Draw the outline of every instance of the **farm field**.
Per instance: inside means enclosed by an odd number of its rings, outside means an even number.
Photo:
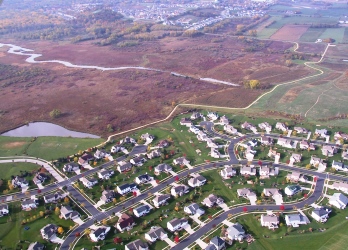
[[[300,41],[303,42],[315,42],[321,35],[326,29],[324,28],[310,28],[300,37]]]
[[[324,31],[320,36],[319,38],[322,39],[331,38],[335,39],[336,42],[334,43],[341,43],[343,40],[345,32],[345,28],[343,27],[339,28],[329,28]]]
[[[307,25],[285,25],[276,32],[269,38],[272,39],[277,40],[292,41],[298,41],[301,36],[308,30],[309,26]]]

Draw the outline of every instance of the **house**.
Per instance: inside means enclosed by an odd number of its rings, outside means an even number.
[[[192,125],[191,127],[190,125],[189,131],[192,132],[197,135],[199,133],[203,131],[201,131],[196,127]]]
[[[340,209],[345,209],[345,208],[348,203],[348,198],[344,195],[340,193],[334,193],[329,199],[329,204],[330,204]]]
[[[163,163],[158,165],[154,168],[154,173],[157,175],[161,173],[162,172],[168,173],[168,172],[172,171],[172,167],[170,165]]]
[[[135,182],[138,184],[141,184],[150,182],[155,179],[149,175],[146,173],[147,174],[140,175],[135,178]]]
[[[102,193],[102,197],[101,195],[100,200],[106,202],[104,203],[108,203],[112,201],[114,197],[115,199],[116,195],[116,194],[114,190],[104,190]]]
[[[302,190],[300,186],[296,185],[291,185],[287,186],[284,190],[285,194],[289,196],[292,196],[296,194]]]
[[[284,123],[278,122],[277,121],[275,128],[284,132],[285,132],[289,129],[288,128]]]
[[[138,156],[130,160],[130,163],[134,166],[140,167],[141,166],[147,161],[145,157],[141,155],[139,156]]]
[[[211,157],[216,158],[217,158],[217,159],[221,157],[221,156],[220,152],[216,149],[215,148],[211,148],[210,155]]]
[[[36,199],[25,199],[27,200],[23,200],[21,204],[22,210],[29,210],[37,208],[38,204],[38,200]]]
[[[43,173],[36,173],[33,179],[33,181],[36,185],[38,184],[42,184],[48,177]]]
[[[112,170],[103,169],[98,172],[98,177],[103,180],[107,180],[110,179],[111,176],[114,175],[114,171]]]
[[[212,139],[208,138],[207,137],[206,143],[207,141],[207,147],[214,148],[218,148],[219,147]]]
[[[209,196],[205,198],[202,202],[202,204],[210,208],[211,207],[212,207],[216,204],[218,205],[223,203],[225,201],[221,198],[220,198],[213,194],[210,194]]]
[[[199,174],[195,173],[194,173],[189,176],[191,177],[188,181],[188,185],[192,187],[198,187],[204,185],[206,182],[207,181],[206,178],[205,178]]]
[[[158,144],[157,145],[158,148],[165,148],[169,146],[169,142],[166,140],[160,140]]]
[[[110,156],[110,153],[107,152],[103,149],[97,149],[95,153],[94,154],[94,158],[99,160],[100,159],[106,158]]]
[[[120,145],[115,145],[111,147],[111,152],[114,153],[121,152],[126,148]]]
[[[150,232],[149,230],[146,234],[145,232],[145,239],[151,242],[155,242],[157,240],[163,240],[167,238],[168,238],[168,236],[166,232],[165,232],[163,228],[157,226],[151,227]]]
[[[241,129],[242,128],[246,130],[250,130],[254,132],[257,132],[257,130],[255,126],[254,125],[247,122],[245,122],[241,125]]]
[[[177,196],[181,196],[189,192],[189,188],[185,185],[181,184],[182,185],[173,186],[171,189],[171,195],[175,197]]]
[[[262,130],[266,130],[264,131],[270,132],[272,130],[272,126],[267,122],[263,122],[263,123],[258,124],[258,127]]]
[[[334,137],[335,140],[338,141],[336,140],[341,140],[341,139],[346,141],[347,139],[348,141],[348,134],[346,134],[342,132],[338,131],[340,132],[335,132]]]
[[[336,182],[334,183],[333,183],[332,187],[333,189],[341,191],[345,193],[348,193],[348,183],[340,182]]]
[[[50,240],[52,238],[56,237],[56,234],[58,230],[58,226],[57,226],[53,224],[48,224],[40,230],[40,232],[42,236],[43,239]]]
[[[207,141],[209,139],[207,135],[202,131],[199,131],[195,134],[197,135],[197,139],[200,141]]]
[[[145,141],[145,145],[147,145],[151,143],[152,143],[152,142],[155,138],[156,137],[148,133],[144,134],[142,134],[141,137],[141,139]]]
[[[133,209],[133,213],[136,217],[140,217],[149,213],[151,209],[152,208],[148,205],[142,205],[138,207]]]
[[[294,131],[295,131],[299,134],[307,134],[309,131],[307,129],[300,127],[294,127]]]
[[[108,232],[110,231],[111,227],[103,226],[102,226],[98,228],[94,231],[89,234],[90,239],[94,242],[98,242],[100,240],[104,240]]]
[[[326,138],[327,134],[328,136],[328,131],[325,129],[316,129],[315,131],[315,135],[316,135],[320,137]]]
[[[328,163],[324,163],[324,159],[319,158],[314,156],[311,156],[310,164],[315,167],[318,168],[326,168],[327,164]]]
[[[245,231],[242,226],[242,225],[238,223],[234,223],[234,224],[227,228],[227,237],[231,240],[235,240],[242,241],[245,236]]]
[[[67,194],[62,192],[62,191],[59,190],[54,193],[50,194],[44,196],[44,200],[46,204],[47,203],[55,202],[66,197],[67,195]]]
[[[248,149],[249,146],[250,147],[252,148],[257,146],[258,143],[257,139],[253,139],[253,140],[248,141],[246,145]]]
[[[147,157],[150,159],[156,158],[161,156],[161,151],[157,149],[158,150],[154,150],[147,154]]]
[[[202,117],[202,114],[197,112],[193,112],[190,118],[191,120],[195,120],[198,119]]]
[[[123,213],[119,218],[117,223],[115,227],[121,232],[128,231],[132,229],[135,224],[135,222],[133,218],[129,215],[125,213]]]
[[[184,207],[184,212],[190,215],[202,216],[205,212],[204,210],[199,207],[197,203],[193,203],[189,205]]]
[[[274,158],[278,155],[281,155],[275,151],[277,150],[273,150],[271,147],[269,150],[268,157],[273,158]]]
[[[137,185],[133,183],[131,184],[125,183],[127,184],[125,184],[118,186],[117,187],[117,192],[122,195],[124,195],[133,191],[137,190]]]
[[[180,157],[176,159],[174,159],[173,164],[178,165],[188,165],[190,162],[184,157]]]
[[[303,182],[307,181],[307,177],[306,177],[299,172],[296,171],[292,172],[293,173],[287,175],[287,179],[291,182],[296,182],[303,181]]]
[[[228,118],[224,115],[225,116],[221,116],[220,119],[220,123],[223,125],[228,125],[229,123],[229,122]]]
[[[29,182],[25,179],[22,177],[17,176],[13,179],[11,180],[12,184],[15,188],[19,187],[21,188],[25,188],[29,186]]]
[[[299,145],[300,149],[305,150],[309,150],[307,149],[311,150],[315,150],[315,145],[312,143],[307,142],[309,141],[303,140],[302,140]]]
[[[300,226],[298,225],[305,225],[309,223],[309,221],[307,217],[303,214],[297,213],[299,214],[291,214],[285,215],[285,221],[287,226],[298,227]]]
[[[273,144],[273,139],[271,137],[267,136],[261,136],[261,140],[260,141],[262,145],[269,146]]]
[[[219,237],[217,236],[214,237],[210,240],[209,245],[204,249],[207,250],[222,250],[226,248],[225,241]]]
[[[94,158],[91,154],[87,153],[85,153],[80,157],[79,158],[78,163],[82,166],[89,164],[89,162],[94,160]]]
[[[325,156],[332,157],[335,153],[336,155],[337,151],[336,147],[328,145],[324,145],[322,148],[322,154]]]
[[[0,216],[1,218],[4,214],[5,215],[9,214],[9,211],[8,204],[2,204],[4,205],[0,205]]]
[[[270,176],[274,176],[278,175],[279,171],[277,167],[275,168],[270,167],[266,166],[260,166],[259,170],[259,174],[261,179],[269,178]]]
[[[256,175],[256,167],[255,169],[254,165],[250,165],[252,166],[242,166],[240,170],[240,174],[243,175],[252,175],[252,176]]]
[[[282,200],[282,195],[280,191],[278,190],[280,189],[274,188],[264,188],[263,192],[266,197],[272,197],[275,201],[280,200]]]
[[[35,243],[31,243],[28,248],[27,250],[43,250],[45,247],[46,246],[38,242],[33,242]]]
[[[132,168],[132,164],[130,162],[126,162],[128,163],[120,164],[118,165],[117,170],[121,173],[130,171]]]
[[[238,132],[236,128],[235,128],[231,125],[224,125],[224,128],[225,132],[233,135],[238,134]]]
[[[65,164],[63,167],[63,172],[74,172],[80,169],[80,167],[77,163],[73,162],[72,162]]]
[[[207,116],[209,120],[210,119],[212,121],[214,121],[218,119],[219,117],[220,116],[216,113],[212,112],[208,112]]]
[[[90,178],[82,177],[79,179],[85,187],[90,188],[91,188],[98,183],[98,180],[94,178]]]
[[[80,217],[80,215],[77,211],[71,210],[73,209],[69,206],[62,206],[60,210],[61,217],[65,219],[69,219],[73,220]]]
[[[171,196],[168,194],[159,194],[161,195],[156,195],[156,196],[152,201],[155,207],[157,207],[157,208],[163,205],[167,204],[167,200],[169,200]]]
[[[137,145],[135,146],[134,146],[132,150],[129,154],[129,156],[136,157],[143,155],[146,155],[147,153],[148,146],[144,145]]]
[[[252,191],[253,190],[246,188],[242,188],[244,189],[237,189],[237,193],[239,197],[242,197],[250,200],[250,198],[255,198],[256,200],[256,193]]]
[[[266,227],[268,227],[270,229],[274,229],[278,228],[279,222],[279,217],[277,215],[273,214],[263,214],[262,213],[260,223],[261,221],[261,226]]]
[[[142,240],[138,239],[129,243],[125,246],[125,250],[149,250],[147,243],[144,243]]]
[[[291,157],[290,158],[290,163],[291,161],[296,163],[301,162],[302,156],[302,154],[292,153]]]
[[[343,160],[348,160],[348,149],[344,150],[342,150],[342,156]]]
[[[188,118],[182,118],[180,121],[180,125],[185,125],[187,127],[191,127],[192,125],[192,121]]]
[[[133,138],[126,136],[128,137],[123,138],[125,139],[120,140],[120,142],[118,143],[123,144],[136,144],[136,140]]]
[[[167,222],[167,229],[172,232],[179,231],[184,228],[188,225],[188,220],[185,218],[175,218],[170,221]]]
[[[315,220],[319,222],[324,223],[328,220],[329,216],[329,214],[333,211],[328,208],[322,207],[317,207],[312,211],[311,215]]]
[[[292,149],[296,148],[297,144],[297,141],[293,141],[289,139],[283,138],[278,138],[277,144],[283,147]]]
[[[337,170],[338,171],[348,171],[348,165],[344,165],[344,163],[342,162],[340,162],[333,160],[332,164],[332,168]]]
[[[231,166],[225,165],[224,170],[223,168],[220,172],[220,175],[225,179],[227,179],[231,177],[236,175],[237,173],[235,169],[236,168],[234,168]]]

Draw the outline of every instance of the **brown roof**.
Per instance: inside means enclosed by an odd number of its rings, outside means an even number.
[[[134,224],[134,219],[130,216],[128,214],[124,213],[124,215],[123,213],[119,219],[117,224],[119,224],[120,228],[123,228],[121,229],[128,227],[130,225]]]

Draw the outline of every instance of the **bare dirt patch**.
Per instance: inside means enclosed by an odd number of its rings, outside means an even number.
[[[307,86],[297,86],[299,87],[295,87],[286,92],[278,102],[279,103],[290,103],[294,101],[302,91],[308,88]]]
[[[285,25],[271,36],[270,38],[272,39],[286,41],[298,41],[301,36],[306,32],[309,27],[308,25]]]
[[[20,141],[18,142],[9,142],[2,145],[2,147],[7,148],[5,149],[10,149],[20,147],[28,143],[24,141]]]

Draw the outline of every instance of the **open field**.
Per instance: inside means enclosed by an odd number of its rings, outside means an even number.
[[[286,25],[281,28],[269,38],[272,39],[277,40],[292,41],[298,41],[301,36],[308,30],[309,26],[307,25]]]
[[[321,35],[326,29],[324,28],[310,28],[300,37],[300,41],[305,42],[315,42]]]
[[[344,27],[339,27],[341,28],[329,28],[324,31],[320,36],[319,38],[324,39],[328,38],[332,38],[335,39],[336,43],[340,43],[342,42],[344,37],[345,29]]]
[[[24,171],[31,173],[32,171],[36,171],[41,167],[37,165],[32,163],[26,163],[22,162],[24,163],[1,163],[0,166],[0,179],[7,180],[11,179],[11,176],[21,175],[21,172],[26,172]],[[7,185],[7,183],[3,183],[6,185]]]

